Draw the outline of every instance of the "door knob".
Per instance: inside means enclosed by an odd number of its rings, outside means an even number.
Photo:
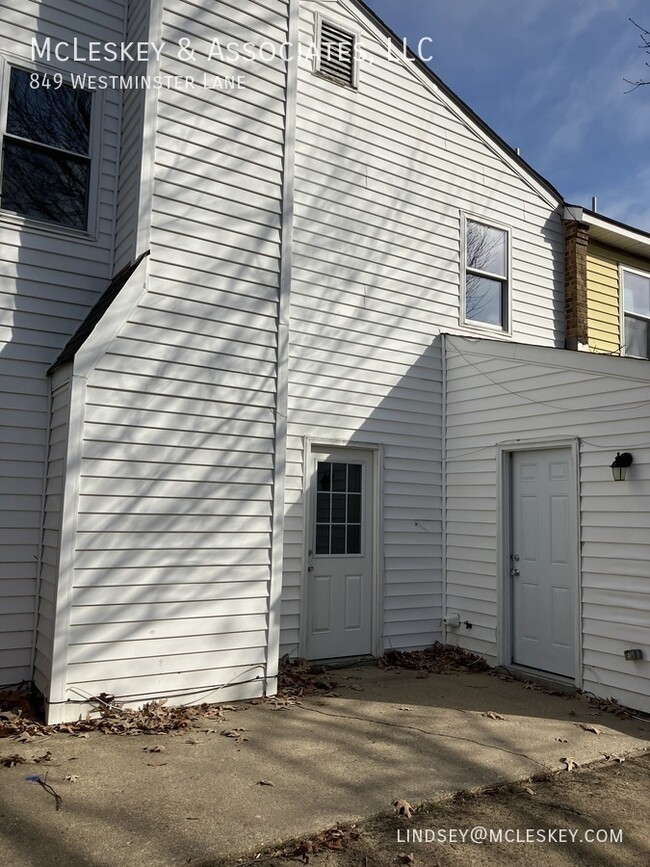
[[[514,577],[518,577],[520,574],[520,570],[515,568],[512,568],[510,571],[510,576]]]

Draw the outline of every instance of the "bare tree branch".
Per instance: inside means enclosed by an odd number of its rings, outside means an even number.
[[[646,54],[650,55],[650,31],[637,23],[634,19],[630,18],[629,21],[637,28],[641,35],[642,43],[638,47],[644,50]],[[628,93],[646,85],[650,84],[650,80],[642,79],[634,80],[624,79],[625,83],[631,85],[630,89],[624,92]],[[650,68],[650,62],[646,61],[645,66]]]

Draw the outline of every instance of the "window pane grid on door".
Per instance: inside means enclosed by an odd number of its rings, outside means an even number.
[[[315,555],[350,555],[361,554],[362,474],[362,465],[337,462],[318,462],[317,471]]]

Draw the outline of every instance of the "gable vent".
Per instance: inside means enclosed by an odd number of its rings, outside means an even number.
[[[321,20],[320,25],[320,40],[318,60],[318,70],[321,74],[338,83],[351,87],[356,87],[355,48],[356,39],[355,35],[343,30],[329,22]]]

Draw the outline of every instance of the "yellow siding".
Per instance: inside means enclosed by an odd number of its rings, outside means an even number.
[[[590,243],[587,254],[587,282],[588,328],[589,347],[591,351],[612,354],[620,354],[619,300],[619,261],[616,251],[611,251]]]
[[[589,349],[594,352],[613,354],[620,354],[619,272],[620,266],[633,268],[650,273],[650,259],[634,256],[616,249],[590,242],[587,253],[587,276],[588,326]]]

